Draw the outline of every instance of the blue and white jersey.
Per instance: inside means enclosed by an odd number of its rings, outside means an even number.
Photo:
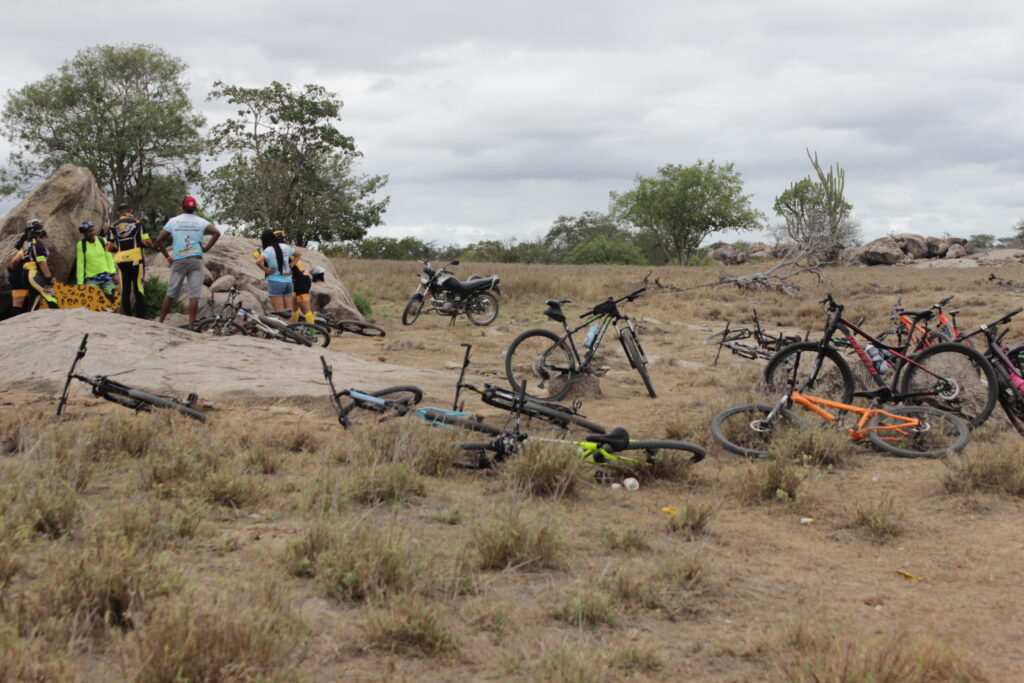
[[[164,229],[171,233],[173,240],[172,251],[174,260],[198,256],[202,257],[202,239],[206,227],[212,225],[209,221],[193,214],[183,213],[169,220]]]
[[[292,277],[290,263],[291,256],[295,253],[295,249],[287,244],[279,244],[285,262],[283,265],[284,274],[281,273],[277,261],[275,251],[273,247],[268,247],[261,252],[265,259],[266,267],[275,270],[274,274],[266,276],[268,280],[283,282],[292,282]]]

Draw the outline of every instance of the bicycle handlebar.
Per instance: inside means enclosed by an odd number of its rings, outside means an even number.
[[[605,305],[610,303],[614,305],[626,301],[633,301],[639,297],[647,288],[646,286],[628,294],[616,299],[609,297],[606,301],[599,304],[588,311],[583,313],[579,316],[581,319],[594,314],[598,306]]]
[[[982,330],[1007,323],[1012,318],[1023,311],[1024,311],[1024,307],[1015,310],[1003,316],[999,319],[990,323],[983,325],[978,329]]]

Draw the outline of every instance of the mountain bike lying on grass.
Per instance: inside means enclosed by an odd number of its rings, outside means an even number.
[[[976,350],[965,344],[950,342],[935,344],[917,354],[907,355],[911,337],[905,337],[903,346],[889,346],[843,317],[844,307],[828,295],[821,303],[826,305],[827,320],[821,341],[805,341],[783,348],[769,362],[764,371],[764,380],[768,391],[777,395],[796,385],[812,391],[818,396],[841,403],[850,403],[854,396],[855,384],[851,368],[833,340],[837,335],[855,352],[877,388],[866,394],[875,395],[884,403],[901,402],[930,405],[941,410],[948,410],[967,421],[971,428],[979,426],[990,416],[997,399],[997,379],[992,365]],[[932,318],[934,309],[905,312],[915,326]],[[794,367],[801,367],[804,373],[791,384],[789,378]],[[862,347],[856,336],[866,339],[868,344]]]
[[[892,319],[896,326],[878,334],[878,340],[895,337],[897,347],[905,347],[905,337],[910,337],[909,347],[916,353],[936,344],[952,341],[966,343],[956,324],[956,316],[960,311],[952,310],[946,315],[944,308],[952,299],[952,294],[930,307],[935,313],[937,324],[934,329],[914,321],[902,304],[901,297],[895,301]]]
[[[639,374],[650,396],[657,396],[646,367],[648,361],[639,342],[633,322],[619,311],[618,303],[635,301],[644,291],[645,287],[617,299],[610,298],[581,315],[587,321],[570,330],[564,313],[561,308],[562,304],[571,303],[570,299],[548,300],[544,315],[562,325],[564,332],[562,336],[543,328],[527,330],[514,339],[505,353],[505,366],[507,378],[513,390],[517,391],[528,382],[537,382],[538,393],[528,395],[534,399],[557,401],[566,395],[580,375],[595,372],[592,363],[608,328],[614,327],[629,363]],[[586,327],[590,327],[583,343],[583,356],[572,336]]]
[[[376,325],[364,321],[337,319],[330,313],[316,313],[314,322],[318,325],[332,330],[337,337],[346,332],[369,337],[383,337],[387,334],[384,329]]]
[[[489,468],[522,450],[526,442],[533,442],[572,445],[576,457],[590,464],[639,473],[659,466],[671,468],[675,463],[685,467],[703,460],[707,453],[701,446],[683,441],[663,440],[632,440],[628,432],[622,427],[617,427],[606,433],[589,435],[583,440],[556,439],[532,437],[521,430],[521,419],[528,400],[525,396],[525,387],[521,386],[514,403],[510,418],[512,429],[501,430],[481,423],[475,426],[459,424],[465,428],[493,434],[494,438],[489,441],[461,442],[456,447],[473,454],[473,460],[456,463],[461,466],[476,469]]]
[[[765,333],[761,327],[756,309],[753,309],[753,329],[746,327],[731,327],[731,321],[727,321],[725,329],[710,336],[703,340],[705,344],[715,342],[718,347],[712,367],[717,366],[722,348],[728,348],[733,354],[748,359],[769,359],[782,348],[791,344],[800,342],[803,338],[798,335],[787,335],[780,333],[776,336]],[[742,341],[753,338],[755,345],[742,343]]]
[[[86,354],[88,334],[84,334],[74,360],[68,372],[57,410],[56,415],[61,416],[67,403],[69,387],[72,380],[76,379],[90,385],[93,395],[137,411],[149,412],[153,407],[172,409],[204,423],[208,417],[204,414],[192,407],[199,397],[194,393],[190,393],[184,401],[173,397],[155,394],[133,388],[110,379],[109,376],[88,376],[75,373],[75,368]]]
[[[792,435],[787,431],[808,429],[806,421],[790,410],[794,403],[805,407],[829,423],[842,430],[855,441],[867,440],[880,449],[899,457],[941,457],[958,452],[966,446],[970,437],[970,430],[966,421],[950,413],[926,406],[895,406],[882,409],[876,407],[884,399],[897,401],[905,397],[888,395],[886,387],[870,391],[856,392],[854,396],[871,399],[867,408],[802,393],[814,377],[807,377],[799,388],[795,388],[801,360],[798,356],[791,368],[790,388],[774,405],[754,404],[735,406],[715,415],[710,426],[711,435],[728,451],[749,457],[764,456],[773,440],[783,440]],[[848,413],[860,416],[855,423],[843,425],[843,421]]]
[[[330,396],[337,413],[339,423],[347,429],[356,424],[379,422],[408,414],[422,399],[422,391],[417,387],[411,385],[390,387],[373,392],[364,392],[353,389],[336,391],[333,381],[333,368],[327,362],[324,356],[320,356],[323,372],[329,386]],[[348,399],[347,403],[341,400]]]

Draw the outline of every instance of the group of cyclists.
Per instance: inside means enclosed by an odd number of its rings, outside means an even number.
[[[94,224],[85,220],[78,228],[82,238],[76,246],[75,280],[77,284],[97,287],[112,299],[116,287],[121,287],[121,313],[141,317],[145,316],[145,261],[143,247],[154,246],[142,223],[132,215],[130,205],[121,203],[117,208],[117,216],[102,236]],[[174,300],[180,295],[183,285],[187,285],[189,324],[194,323],[203,286],[203,256],[219,240],[220,232],[212,223],[194,214],[198,206],[196,199],[188,195],[182,202],[183,213],[169,220],[156,239],[155,245],[172,267],[166,295],[158,320],[164,321]],[[313,281],[323,281],[325,273],[323,268],[307,269],[296,249],[288,243],[284,230],[264,230],[261,236],[262,250],[253,254],[267,281],[271,305],[275,311],[291,309],[293,321],[314,322],[310,294]],[[31,219],[16,242],[14,255],[8,260],[6,274],[12,297],[11,316],[41,307],[59,308],[53,287],[55,279],[47,261],[49,253],[45,245],[47,231],[41,219]]]

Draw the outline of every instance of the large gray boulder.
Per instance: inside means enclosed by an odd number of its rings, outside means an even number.
[[[950,241],[936,237],[929,237],[925,240],[928,251],[928,258],[944,258],[950,245]]]
[[[900,262],[903,259],[904,253],[899,244],[892,237],[885,237],[874,240],[863,247],[862,255],[862,259],[865,264],[870,266],[877,265],[893,265]]]
[[[262,250],[258,240],[223,234],[211,251],[204,255],[206,296],[211,290],[224,293],[234,283],[241,289],[240,300],[247,306],[266,312],[271,309],[264,274],[256,264],[252,253]],[[319,265],[326,270],[325,282],[314,283],[311,295],[314,310],[329,313],[339,318],[363,320],[349,293],[339,277],[333,263],[321,253],[312,249],[300,248],[299,253],[308,270]],[[171,268],[161,256],[151,257],[147,275],[155,275],[167,283]],[[187,297],[184,290],[178,300],[184,303]],[[223,297],[216,297],[217,301],[222,301]]]
[[[13,245],[24,230],[26,223],[32,219],[39,219],[45,224],[48,235],[44,242],[50,253],[48,264],[55,279],[68,282],[72,278],[75,259],[75,248],[80,238],[77,228],[85,220],[100,226],[105,225],[112,205],[96,185],[93,174],[89,169],[66,164],[33,190],[0,221],[0,257],[6,262],[13,254]],[[9,288],[5,285],[0,292],[0,315],[9,307]]]
[[[744,251],[723,242],[719,242],[712,245],[708,248],[708,255],[713,259],[725,265],[736,265],[744,263],[749,259],[748,254]]]
[[[928,258],[929,249],[925,238],[919,235],[905,233],[903,234],[898,234],[893,237],[894,241],[898,244],[905,254],[911,255],[915,259]]]
[[[956,243],[949,246],[944,257],[947,259],[964,258],[968,255],[966,247],[962,244]]]

